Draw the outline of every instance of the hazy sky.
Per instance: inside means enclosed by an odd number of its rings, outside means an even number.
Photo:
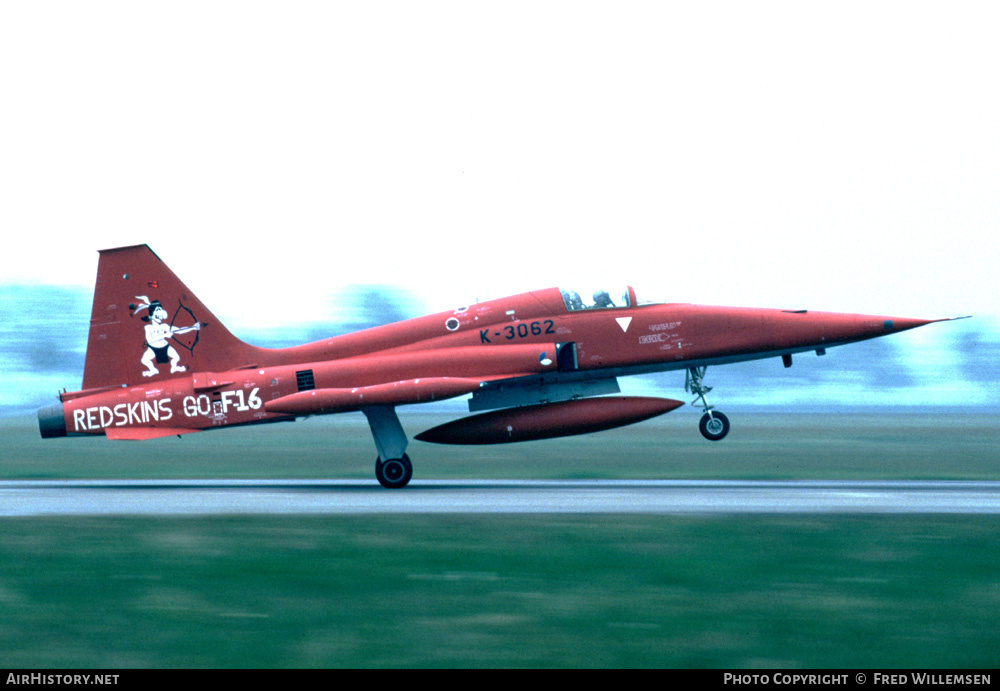
[[[5,239],[0,280],[92,285],[99,248],[147,242],[219,316],[237,314],[247,323],[271,324],[315,319],[322,296],[347,283],[374,282],[404,285],[433,310],[572,281],[628,280],[646,293],[673,301],[839,310],[923,317],[999,313],[1000,217],[1000,11],[992,3],[963,3],[213,2],[10,2],[0,5],[0,220]]]

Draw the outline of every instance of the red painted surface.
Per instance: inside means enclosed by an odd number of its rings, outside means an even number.
[[[560,437],[601,431],[636,423],[668,412],[684,405],[683,401],[651,397],[601,397],[493,411],[453,421],[416,435],[417,440],[443,444],[500,444]]]
[[[106,434],[112,438],[148,438],[222,426],[273,421],[300,415],[355,409],[364,405],[402,405],[470,393],[482,382],[496,382],[528,375],[556,375],[556,343],[575,342],[579,370],[593,372],[614,368],[681,368],[713,358],[780,356],[786,352],[816,349],[880,336],[931,323],[927,320],[863,315],[663,304],[569,312],[557,288],[517,295],[285,349],[261,349],[238,340],[146,245],[101,251],[82,390],[61,394],[62,411],[39,411],[43,436],[57,436],[60,423],[68,434]],[[562,419],[565,429],[591,429],[602,403],[580,403],[565,410],[588,411],[577,420]],[[554,409],[534,412],[554,416]]]
[[[367,405],[400,405],[432,402],[471,393],[480,387],[480,381],[460,378],[435,377],[353,388],[331,388],[300,392],[269,401],[264,406],[267,412],[301,415],[358,410]]]

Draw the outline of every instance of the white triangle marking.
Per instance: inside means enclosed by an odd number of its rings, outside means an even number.
[[[626,333],[632,319],[632,317],[620,317],[616,319],[622,329]]]

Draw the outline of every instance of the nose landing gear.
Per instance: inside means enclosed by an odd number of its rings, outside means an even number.
[[[699,428],[702,435],[710,441],[719,441],[727,435],[730,429],[729,419],[722,412],[713,412],[713,407],[708,404],[705,395],[713,389],[704,385],[703,380],[708,367],[692,367],[687,370],[685,385],[685,390],[694,394],[698,397],[690,404],[696,407],[700,407],[705,411],[700,421]]]

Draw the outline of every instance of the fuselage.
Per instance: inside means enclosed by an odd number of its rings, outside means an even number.
[[[893,333],[929,323],[925,320],[850,314],[674,304],[637,305],[631,288],[627,305],[572,310],[556,288],[480,303],[286,349],[245,348],[239,356],[246,359],[212,371],[192,371],[147,383],[108,387],[60,395],[67,434],[104,434],[117,438],[143,438],[235,425],[288,420],[298,415],[360,409],[368,398],[390,405],[417,403],[469,393],[478,381],[484,383],[535,377],[616,376],[780,356],[825,348]],[[307,392],[327,392],[324,405],[308,409]]]

